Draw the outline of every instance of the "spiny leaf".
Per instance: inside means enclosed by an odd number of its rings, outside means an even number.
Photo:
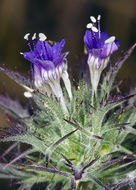
[[[24,143],[29,144],[36,148],[36,149],[44,154],[45,154],[47,147],[43,142],[34,136],[33,135],[25,134],[26,135],[21,135],[11,136],[6,138],[0,139],[0,142],[3,142],[16,141]]]
[[[115,190],[120,189],[125,186],[129,184],[129,179],[124,179],[126,180],[123,180],[119,182],[116,184],[112,185],[111,190]]]
[[[107,169],[102,172],[103,176],[108,175],[112,173],[114,173],[120,169],[124,168],[125,170],[126,166],[132,165],[130,164],[136,163],[136,160],[132,160],[134,161],[131,161],[127,163],[121,165],[117,165],[117,166]]]
[[[106,190],[111,190],[111,188],[104,184],[98,179],[96,177],[92,177],[93,180],[102,187]]]
[[[81,172],[84,173],[86,169],[93,165],[99,158],[97,158],[91,161],[86,165],[82,168]]]
[[[63,158],[67,161],[67,166],[71,167],[73,170],[73,166],[74,166],[70,160],[71,159],[69,159],[65,156],[62,154]]]
[[[1,71],[7,75],[9,77],[15,81],[16,81],[16,83],[20,84],[18,85],[23,85],[30,86],[31,82],[30,83],[30,79],[26,79],[25,77],[21,75],[17,72],[15,72],[3,67],[0,67],[0,71]]]
[[[130,49],[128,50],[124,53],[123,53],[122,57],[121,55],[120,57],[115,64],[114,68],[118,68],[116,69],[120,68],[123,63],[131,54],[136,46],[136,42],[132,47],[128,48]]]
[[[5,97],[2,95],[0,95],[0,107],[6,112],[10,115],[16,118],[20,117],[21,118],[22,118],[30,116],[29,112],[27,108],[23,108],[23,107],[19,101],[20,100],[14,99],[16,100],[11,99],[8,95]]]
[[[51,146],[55,146],[59,144],[70,136],[78,130],[79,129],[76,129],[72,131],[61,138],[56,142]]]
[[[51,173],[60,175],[68,177],[69,175],[69,173],[57,170],[51,169],[52,168],[47,168],[43,166],[41,167],[36,167],[38,166],[34,167],[36,166],[31,166],[20,164],[20,166],[31,169],[35,171],[42,171]]]
[[[29,154],[33,152],[33,149],[27,149],[29,150],[25,151],[18,156],[16,157],[11,161],[7,164],[5,165],[3,169],[5,169],[15,162],[21,158],[27,156],[25,155]]]
[[[105,77],[104,76],[103,84],[101,86],[102,90],[101,95],[102,98],[105,98],[105,96],[109,95],[110,92],[114,81],[116,76],[119,71],[119,70],[125,61],[131,54],[136,46],[136,44],[134,44],[131,48],[121,55],[120,57],[114,65],[113,67],[110,67],[109,73],[108,71]]]
[[[1,156],[0,154],[0,159],[5,157],[6,153],[7,154],[18,145],[19,142],[17,142],[13,143]]]
[[[70,124],[76,128],[78,128],[80,130],[84,131],[88,136],[92,136],[92,135],[88,129],[87,131],[87,129],[82,127],[79,125],[78,124],[66,119],[63,120]]]
[[[128,155],[122,156],[119,158],[112,160],[109,161],[105,163],[102,167],[98,168],[98,170],[102,170],[114,164],[124,160],[128,158],[130,158],[136,155],[136,153],[132,153],[134,154],[130,154]]]

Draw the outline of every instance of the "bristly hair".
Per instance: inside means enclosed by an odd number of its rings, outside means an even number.
[[[20,122],[13,121],[13,119],[9,118],[11,117],[7,115],[7,118],[10,123],[10,124],[11,125],[7,124],[8,125],[0,129],[0,138],[6,138],[12,136],[21,135],[25,135],[27,132],[27,128],[24,123],[20,121]]]

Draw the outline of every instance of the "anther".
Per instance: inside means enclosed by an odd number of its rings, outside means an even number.
[[[110,43],[115,41],[115,36],[113,36],[109,38],[104,42],[106,43]]]
[[[32,37],[32,40],[35,40],[36,38],[36,33],[34,33]]]
[[[42,33],[39,33],[39,37],[40,39],[38,40],[42,41],[44,41],[48,38]]]
[[[91,29],[93,25],[92,23],[88,23],[86,27],[89,29]]]
[[[31,33],[27,33],[24,37],[25,40],[28,40],[28,38],[30,34]]]
[[[98,29],[97,28],[93,26],[92,28],[91,28],[93,32],[98,32]]]
[[[94,23],[96,23],[96,21],[95,17],[91,16],[90,17],[91,21]]]
[[[32,52],[32,49],[29,41],[29,37],[30,33],[27,33],[24,37],[25,40],[27,40],[27,43],[31,52]]]

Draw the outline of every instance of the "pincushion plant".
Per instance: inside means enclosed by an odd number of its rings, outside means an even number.
[[[20,185],[19,190],[25,190],[32,189],[36,183],[46,182],[46,189],[57,189],[57,185],[60,183],[59,189],[67,190],[70,189],[93,190],[100,189],[112,190],[126,188],[136,189],[135,183],[136,173],[136,167],[132,164],[136,162],[136,153],[129,150],[131,141],[126,145],[126,140],[130,134],[136,134],[135,125],[136,118],[135,95],[134,90],[130,95],[122,96],[117,93],[118,85],[114,85],[114,80],[120,68],[129,55],[131,54],[136,45],[134,45],[117,60],[113,65],[109,65],[108,70],[99,82],[103,70],[108,66],[111,54],[118,50],[119,42],[114,37],[109,37],[107,33],[100,31],[100,15],[98,18],[90,17],[92,22],[87,25],[87,30],[84,37],[84,42],[87,48],[88,54],[88,63],[91,79],[91,86],[81,79],[77,88],[71,85],[67,71],[67,61],[66,57],[68,53],[61,53],[65,43],[65,39],[57,43],[47,40],[45,35],[40,33],[38,38],[35,33],[32,38],[33,48],[30,44],[29,39],[29,34],[24,35],[30,50],[29,52],[21,53],[26,59],[32,63],[32,79],[26,79],[18,74],[1,67],[1,71],[5,73],[13,79],[25,89],[24,96],[29,99],[32,99],[35,103],[35,107],[30,114],[26,107],[25,110],[18,102],[7,97],[0,96],[0,105],[4,110],[8,111],[8,117],[12,125],[0,130],[0,142],[15,141],[1,156],[0,169],[0,178],[10,178],[14,179],[16,183]],[[24,151],[20,150],[21,143],[29,144],[29,148]],[[10,161],[6,156],[15,150],[14,158],[10,157]],[[63,83],[59,83],[62,78]]]

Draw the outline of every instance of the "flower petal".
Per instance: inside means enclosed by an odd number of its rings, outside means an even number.
[[[109,43],[104,44],[103,49],[102,47],[101,58],[104,58],[110,55],[116,51],[117,51],[119,46],[119,42],[117,39],[116,41]]]
[[[84,37],[84,42],[88,49],[92,49],[93,47],[92,35],[89,30],[86,30]]]
[[[62,54],[57,57],[53,60],[54,64],[55,68],[56,67],[61,64],[64,60],[68,53],[69,52],[66,52]]]
[[[101,43],[101,47],[102,49],[104,45],[106,40],[110,37],[109,36],[106,32],[101,32],[101,38],[100,39]]]
[[[64,39],[59,42],[54,44],[52,48],[53,54],[53,58],[54,58],[60,55],[61,51],[63,48],[65,44],[65,39]]]
[[[52,46],[46,41],[42,42],[44,43],[45,51],[44,51],[46,55],[47,59],[52,61],[53,59],[53,55]],[[45,57],[45,59],[46,59],[46,58]]]
[[[101,47],[101,43],[100,42],[102,41],[100,41],[98,32],[92,32],[92,30],[86,30],[86,32],[84,36],[84,42],[87,47],[89,50],[94,49],[100,48]]]
[[[24,52],[23,54],[24,58],[32,62],[33,62],[34,57],[35,59],[35,54],[32,52]]]
[[[52,48],[48,42],[44,41],[41,41],[39,39],[35,46],[34,51],[34,52],[37,56],[38,60],[39,59],[49,60],[48,59],[52,60]]]
[[[49,70],[53,70],[54,69],[55,71],[55,67],[53,62],[48,60],[45,60],[35,59],[35,63],[38,67],[39,69],[43,69],[47,71],[48,73]]]

